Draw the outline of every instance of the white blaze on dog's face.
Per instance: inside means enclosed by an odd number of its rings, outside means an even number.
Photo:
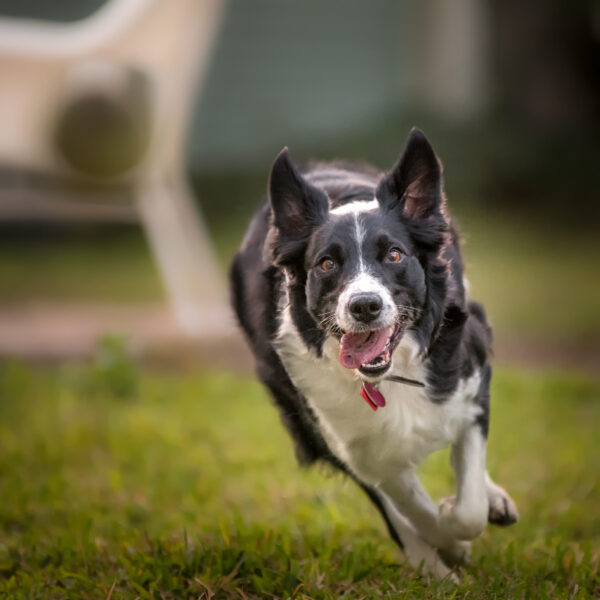
[[[426,300],[425,272],[416,256],[409,234],[400,219],[394,218],[375,201],[351,211],[332,209],[327,221],[315,230],[308,244],[305,267],[307,274],[306,296],[308,309],[315,319],[333,335],[339,336],[341,347],[340,361],[345,368],[358,369],[362,375],[372,378],[383,376],[391,367],[392,354],[405,331],[417,318]]]
[[[351,236],[356,247],[356,254],[358,261],[356,274],[345,286],[338,298],[335,314],[337,324],[343,332],[362,332],[366,328],[372,328],[379,329],[394,326],[398,317],[398,309],[388,288],[370,272],[367,266],[367,260],[363,252],[366,231],[360,215],[367,212],[376,213],[379,209],[378,201],[374,200],[369,202],[352,202],[331,210],[329,214],[337,216],[349,216],[352,220],[353,230]]]
[[[372,196],[366,199],[363,184],[361,200],[344,203],[331,207],[326,191],[310,184],[293,168],[285,152],[276,162],[271,175],[271,202],[278,236],[276,242],[281,262],[296,281],[304,283],[304,298],[293,297],[293,302],[305,302],[305,306],[294,309],[306,311],[323,331],[340,339],[340,361],[344,367],[358,370],[362,375],[372,378],[382,377],[391,367],[392,355],[404,332],[417,323],[427,300],[426,272],[419,259],[415,235],[421,222],[428,219],[439,207],[441,200],[440,168],[434,153],[421,133],[410,137],[406,150],[395,168],[372,185]]]

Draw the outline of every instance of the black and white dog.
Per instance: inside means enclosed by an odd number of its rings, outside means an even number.
[[[457,236],[446,209],[440,163],[423,133],[413,128],[401,158],[390,172],[382,174],[370,167],[343,163],[315,164],[300,170],[292,164],[286,148],[279,154],[271,170],[268,201],[255,215],[231,269],[233,304],[256,358],[258,375],[270,391],[293,438],[301,462],[326,461],[350,476],[363,488],[383,516],[393,538],[402,546],[411,564],[443,578],[452,566],[468,557],[469,541],[480,535],[488,522],[504,526],[517,521],[517,509],[507,493],[490,479],[486,471],[486,441],[489,421],[490,351],[491,333],[481,306],[467,300]],[[416,476],[415,468],[428,454],[451,444],[451,461],[456,477],[456,496],[435,505]]]

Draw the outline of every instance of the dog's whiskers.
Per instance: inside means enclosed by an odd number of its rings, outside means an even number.
[[[319,321],[319,326],[329,335],[333,336],[340,333],[339,327],[337,324],[336,315],[335,311],[331,311],[324,314]]]
[[[422,313],[422,309],[406,305],[397,304],[396,306],[398,313],[396,318],[396,322],[402,325],[408,322],[416,321]]]
[[[419,308],[407,305],[397,304],[395,306],[397,310],[397,314],[394,320],[394,324],[405,326],[409,323],[417,320],[423,311]],[[318,321],[319,328],[323,330],[329,335],[334,336],[338,336],[343,332],[337,321],[337,316],[335,311],[328,311],[323,314]],[[355,333],[365,332],[370,331],[370,328],[357,323]]]

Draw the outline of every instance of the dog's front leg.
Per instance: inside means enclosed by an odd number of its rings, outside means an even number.
[[[400,513],[390,498],[379,489],[374,491],[380,501],[380,509],[383,513],[389,526],[391,526],[400,542],[409,563],[415,568],[422,568],[424,573],[429,573],[439,579],[449,577],[454,581],[459,582],[451,572],[443,558],[437,550],[423,539],[405,516]]]
[[[479,536],[484,530],[488,521],[489,504],[486,479],[486,439],[480,426],[476,422],[467,428],[459,439],[452,447],[451,463],[455,472],[456,484],[456,497],[446,499],[441,502],[439,510],[439,524],[441,529],[454,538],[461,540],[471,540]]]
[[[439,549],[444,560],[449,564],[461,563],[468,557],[469,545],[456,539],[446,528],[440,526],[438,508],[422,485],[413,469],[406,469],[399,474],[382,482],[379,487],[391,500],[398,511],[407,517],[423,539],[433,546]]]

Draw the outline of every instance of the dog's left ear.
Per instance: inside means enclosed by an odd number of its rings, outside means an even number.
[[[305,180],[290,159],[287,146],[278,155],[272,167],[269,180],[269,197],[273,218],[273,224],[285,238],[299,239],[307,237],[315,226],[327,221],[328,212],[328,199],[324,192],[314,187]]]
[[[400,208],[404,217],[411,219],[423,219],[440,212],[442,201],[442,167],[429,142],[421,130],[414,128],[410,131],[405,148],[400,158],[392,170],[385,174],[378,186],[376,196],[382,208],[389,210]]]

